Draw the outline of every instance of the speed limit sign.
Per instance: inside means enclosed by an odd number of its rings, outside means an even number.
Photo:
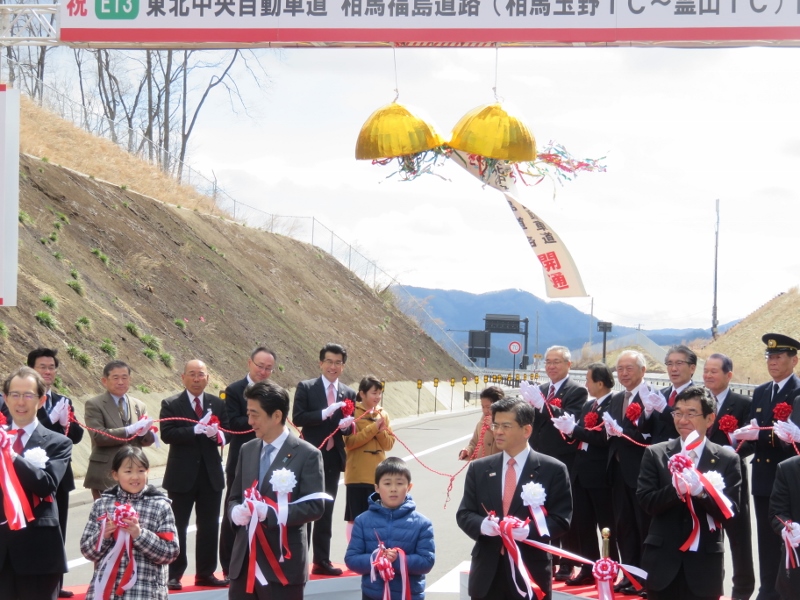
[[[511,353],[516,355],[517,354],[521,351],[521,345],[518,341],[513,341],[509,344],[508,348]]]

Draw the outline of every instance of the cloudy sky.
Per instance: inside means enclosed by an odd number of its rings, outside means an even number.
[[[575,259],[598,317],[619,324],[650,328],[710,326],[713,291],[715,200],[720,199],[719,322],[744,317],[775,295],[800,283],[800,255],[797,231],[800,226],[800,49],[539,48],[533,49],[417,49],[313,49],[269,51],[260,56],[273,81],[267,91],[245,88],[250,115],[220,117],[230,111],[221,99],[206,110],[195,134],[191,162],[206,171],[213,169],[222,187],[242,202],[279,215],[314,216],[405,284],[476,292],[518,287],[543,298],[545,291],[541,269],[500,193],[486,187],[453,164],[411,183],[385,178],[394,170],[354,159],[355,142],[362,124],[373,111],[394,99],[396,58],[399,101],[425,114],[447,139],[454,124],[471,108],[494,101],[494,81],[507,109],[525,120],[541,147],[554,139],[577,157],[605,158],[607,173],[583,175],[561,187],[548,182],[521,189],[521,198],[559,234]],[[588,314],[590,297],[566,300]]]

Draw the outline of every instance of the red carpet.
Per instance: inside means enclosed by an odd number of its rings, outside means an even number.
[[[212,589],[220,589],[216,588],[202,587],[194,585],[194,575],[184,575],[181,581],[183,589],[179,591],[170,591],[170,595],[178,595],[185,592],[194,592]],[[67,586],[64,588],[75,593],[74,600],[84,600],[88,588],[88,584],[73,586]],[[336,567],[341,568],[344,572],[340,577],[361,577],[358,574],[351,571],[343,564],[333,563]],[[309,579],[314,580],[334,579],[339,577],[332,577],[310,574]],[[218,578],[222,578],[222,572],[214,573]]]
[[[563,593],[588,598],[598,599],[598,594],[595,585],[583,586],[568,586],[563,582],[553,582],[553,590]],[[636,596],[628,596],[618,593],[614,596],[616,600],[633,600],[640,597]],[[730,600],[729,598],[722,596],[719,600]]]

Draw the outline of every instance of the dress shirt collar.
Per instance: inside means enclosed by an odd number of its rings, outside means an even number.
[[[34,431],[38,427],[39,421],[34,417],[33,421],[21,429],[22,433],[23,431],[22,440],[23,448],[27,442]],[[12,420],[11,429],[19,429]]]
[[[288,437],[289,431],[285,426],[283,432],[274,440],[270,444],[274,449],[275,456],[279,452],[284,443]],[[262,450],[268,444],[262,440],[262,441]],[[274,455],[272,459],[274,461]]]
[[[326,394],[331,384],[332,385],[334,386],[334,390],[338,393],[338,377],[335,381],[331,382],[323,375],[321,377],[324,387]]]
[[[695,452],[697,456],[697,460],[695,464],[695,468],[699,463],[704,449],[706,444],[707,438],[704,436],[702,440],[698,446],[694,448],[694,452]],[[685,448],[685,442],[681,437],[681,449],[688,454]]]
[[[554,395],[558,394],[560,388],[566,380],[568,378],[568,374],[567,376],[560,380],[556,382],[551,382],[550,384],[554,389]],[[548,395],[549,393],[549,387],[548,389]]]
[[[607,399],[612,395],[612,392],[609,392],[609,393],[605,395],[600,398],[595,399],[596,404],[598,407],[602,405],[605,401]]]
[[[718,415],[720,411],[724,402],[727,397],[729,390],[728,386],[724,390],[717,395],[715,395],[716,403],[716,412]]]
[[[673,390],[677,393],[675,394],[679,394],[691,385],[692,385],[693,381],[691,379],[683,385],[676,387],[673,384]]]
[[[793,373],[789,375],[789,376],[782,380],[778,382],[773,382],[773,384],[776,383],[778,384],[778,391],[780,392],[788,381],[793,375]],[[773,386],[770,387],[774,387],[774,384]]]

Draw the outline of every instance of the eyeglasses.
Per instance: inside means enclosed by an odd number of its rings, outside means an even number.
[[[703,416],[703,414],[699,412],[693,411],[685,412],[673,411],[672,414],[673,419],[677,421],[683,419],[692,419]]]
[[[15,392],[10,392],[7,396],[8,399],[13,400],[18,400],[23,397],[25,401],[31,401],[40,397],[37,394],[29,392],[25,393]]]
[[[677,367],[682,367],[687,365],[692,364],[687,361],[679,360],[675,361],[669,361],[665,363],[666,367],[670,368],[674,366]]]
[[[344,362],[340,360],[336,361],[330,360],[331,359],[327,359],[322,362],[327,366],[343,367],[344,363]]]
[[[257,370],[265,372],[271,372],[275,369],[273,367],[269,367],[264,365],[260,365],[256,363],[253,363]]]
[[[546,360],[545,363],[546,366],[557,366],[565,363],[566,361],[562,360],[558,359],[560,360]]]
[[[492,423],[490,428],[494,431],[502,429],[505,433],[518,426],[513,423],[504,423],[500,424],[496,423]]]

